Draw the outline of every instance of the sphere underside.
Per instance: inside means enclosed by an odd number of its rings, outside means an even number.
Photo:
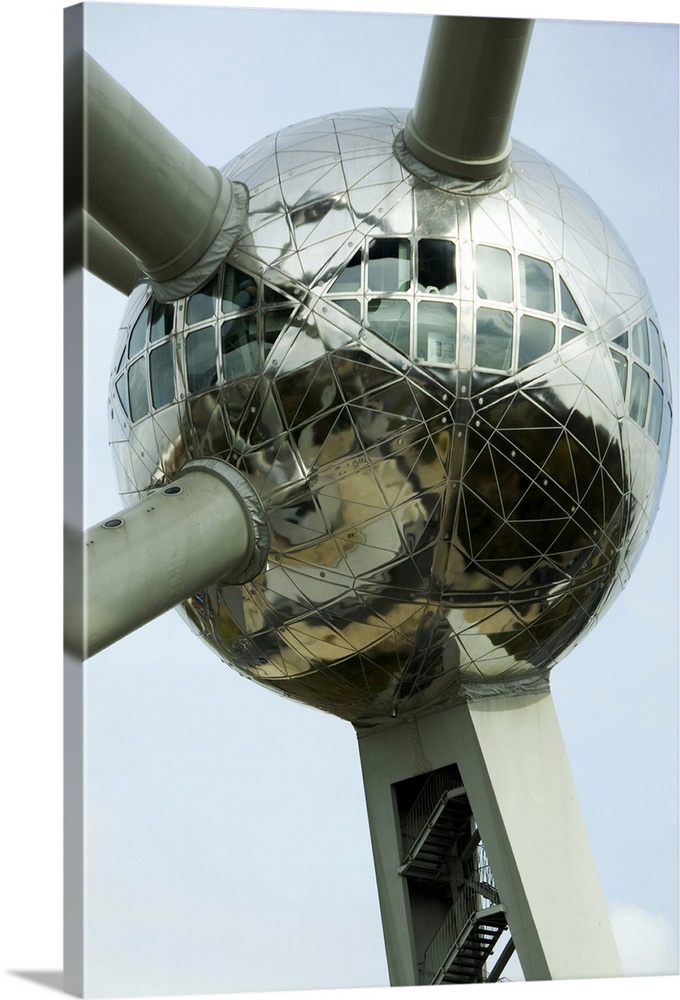
[[[158,304],[143,287],[132,298],[122,327],[112,379],[111,438],[121,492],[131,499],[173,478],[188,460],[214,455],[248,475],[267,510],[272,541],[266,569],[244,586],[215,586],[186,602],[184,613],[210,646],[244,675],[292,697],[363,725],[457,700],[478,690],[535,684],[594,623],[626,582],[658,507],[672,424],[668,364],[647,288],[619,238],[587,197],[548,162],[515,142],[512,174],[490,190],[467,190],[444,178],[412,176],[396,152],[404,113],[381,109],[316,119],[265,139],[225,168],[251,192],[247,229],[212,281],[198,293],[176,303]]]

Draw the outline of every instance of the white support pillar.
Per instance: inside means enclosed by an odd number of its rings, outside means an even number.
[[[454,763],[458,766],[506,912],[526,980],[620,977],[622,972],[550,692],[488,698],[436,712],[358,735],[390,975],[392,985],[411,985],[418,982],[416,951],[407,887],[397,871],[400,861],[399,831],[392,801],[394,783]]]

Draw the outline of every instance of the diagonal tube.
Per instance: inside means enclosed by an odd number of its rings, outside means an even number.
[[[500,176],[507,167],[510,153],[510,127],[533,26],[532,20],[519,19],[438,16],[434,18],[416,102],[405,126],[404,141],[411,153],[428,166],[449,176],[479,180]]]

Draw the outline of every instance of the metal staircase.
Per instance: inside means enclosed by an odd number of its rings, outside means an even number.
[[[412,885],[417,882],[420,892],[427,891],[440,909],[447,898],[452,903],[439,927],[421,952],[420,962],[421,984],[428,985],[496,981],[515,948],[510,939],[490,971],[487,966],[499,941],[508,929],[507,919],[472,814],[471,808],[457,768],[449,767],[431,773],[403,817],[402,823],[403,859],[398,871]]]

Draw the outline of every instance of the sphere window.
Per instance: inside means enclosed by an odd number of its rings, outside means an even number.
[[[335,293],[352,292],[359,291],[361,286],[361,269],[362,255],[361,250],[358,250],[336,278],[328,291]]]
[[[640,426],[644,427],[646,416],[649,391],[649,376],[647,372],[637,364],[633,364],[632,368],[631,379],[630,394],[628,402],[628,410],[630,415]]]
[[[654,382],[652,388],[648,428],[648,432],[655,444],[659,444],[663,411],[663,393],[661,387],[658,383]]]
[[[186,321],[188,325],[192,325],[212,319],[216,312],[217,276],[215,276],[200,289],[188,298],[186,312]]]
[[[130,418],[134,423],[148,414],[150,410],[146,377],[145,357],[141,357],[128,368],[128,385],[130,412]]]
[[[355,299],[339,299],[334,302],[344,310],[351,316],[358,321],[361,322],[361,304],[359,300]]]
[[[371,299],[368,303],[368,323],[376,333],[403,353],[408,355],[410,350],[410,304],[407,299]]]
[[[579,324],[583,326],[586,325],[581,312],[561,276],[559,280],[560,298],[560,312],[562,317],[570,322]]]
[[[228,314],[253,308],[257,303],[257,296],[258,292],[256,280],[251,276],[228,264],[225,269],[222,294],[221,309],[223,313]]]
[[[368,253],[367,286],[373,292],[405,292],[409,290],[411,285],[411,250],[410,241],[406,239],[388,238],[373,239],[369,244]]]
[[[507,303],[512,303],[513,299],[512,259],[507,250],[485,246],[478,246],[476,252],[476,280],[477,294],[480,298]]]
[[[456,291],[456,285],[454,251],[454,244],[447,240],[433,239],[420,239],[418,243],[418,290],[430,294],[453,295]]]
[[[635,355],[644,363],[648,365],[650,360],[649,347],[645,320],[644,319],[635,324],[632,330],[632,344]]]
[[[186,342],[187,389],[191,393],[200,391],[215,383],[217,379],[216,364],[215,331],[214,326],[200,328],[187,335]]]
[[[518,364],[520,368],[530,364],[553,349],[555,342],[555,324],[551,321],[532,316],[523,315],[520,320],[520,329],[518,359]]]
[[[455,363],[456,356],[457,310],[453,303],[436,301],[420,300],[417,307],[417,345],[416,354],[418,359],[430,363]]]
[[[163,303],[155,301],[153,304],[151,313],[150,342],[153,343],[170,335],[172,332],[174,320],[174,304],[170,303]]]
[[[628,372],[628,360],[626,356],[617,350],[610,348],[610,352],[621,389],[622,395],[624,400],[626,399]]]
[[[662,429],[661,438],[659,446],[664,460],[667,464],[670,446],[672,425],[672,415],[670,403],[667,403],[665,408]]]
[[[146,344],[146,340],[147,326],[150,309],[150,303],[147,303],[134,325],[130,337],[128,348],[128,358],[132,358],[142,350]]]
[[[564,345],[568,343],[575,338],[582,335],[585,331],[564,325],[561,330],[561,344]]]
[[[120,403],[125,413],[129,418],[129,401],[127,379],[126,374],[122,374],[116,381],[115,386],[117,395]]]
[[[254,317],[241,317],[226,321],[221,324],[221,342],[223,375],[225,380],[230,381],[256,371],[258,367],[258,352],[256,332]]]
[[[508,311],[483,307],[477,310],[475,349],[475,362],[478,367],[487,368],[504,372],[510,369],[512,354],[513,322],[513,314]]]
[[[292,316],[292,309],[288,308],[286,309],[280,309],[270,310],[264,313],[263,323],[264,358],[266,357]]]
[[[627,350],[629,346],[629,335],[627,330],[621,334],[614,339],[613,343]]]
[[[651,365],[654,372],[661,382],[663,379],[664,371],[661,340],[658,328],[652,321],[648,319],[649,331],[649,337],[651,348]]]
[[[152,401],[154,408],[160,408],[174,401],[175,397],[175,392],[172,349],[172,341],[166,341],[158,347],[152,350],[149,355],[149,372]]]
[[[519,255],[520,297],[521,305],[532,310],[553,314],[555,310],[555,299],[553,270],[549,263],[529,256]]]

